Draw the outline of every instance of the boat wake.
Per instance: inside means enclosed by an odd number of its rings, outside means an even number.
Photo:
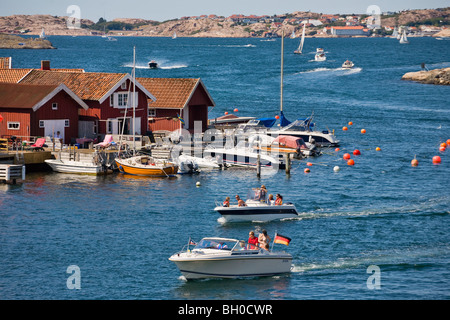
[[[339,67],[340,68],[330,68],[323,67],[319,68],[316,68],[309,70],[298,72],[293,75],[303,74],[318,73],[322,73],[326,72],[336,74],[334,75],[342,76],[360,73],[363,70],[360,67],[348,69]]]
[[[186,68],[189,66],[185,64],[172,64],[163,62],[159,62],[159,69],[166,69],[166,70],[182,68]],[[150,69],[150,67],[148,65],[148,63],[144,64],[140,63],[141,64],[136,64],[136,69]],[[128,63],[126,64],[125,64],[121,67],[131,68],[133,67],[132,63]]]

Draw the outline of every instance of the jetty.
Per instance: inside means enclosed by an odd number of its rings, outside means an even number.
[[[441,68],[443,69],[423,70],[415,72],[409,72],[403,75],[401,79],[404,80],[414,81],[426,84],[445,85],[450,85],[450,68]]]

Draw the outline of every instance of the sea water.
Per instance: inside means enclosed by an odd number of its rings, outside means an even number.
[[[429,38],[411,38],[409,44],[403,45],[391,38],[317,39],[307,38],[303,55],[294,55],[299,39],[285,39],[283,110],[289,120],[313,115],[319,129],[333,130],[341,141],[340,150],[324,149],[323,155],[317,158],[293,162],[290,176],[283,171],[257,179],[255,170],[233,169],[202,172],[198,175],[156,179],[115,174],[104,177],[83,176],[48,172],[28,173],[24,184],[15,186],[0,185],[0,298],[5,299],[331,299],[450,299],[450,235],[450,150],[439,153],[439,144],[450,138],[450,87],[427,85],[399,80],[404,73],[419,70],[422,62],[430,69],[450,66],[450,43]],[[137,77],[201,78],[215,103],[209,110],[209,118],[218,117],[237,108],[240,116],[273,117],[280,111],[280,39],[270,42],[259,39],[170,38],[142,38],[120,37],[114,43],[99,37],[48,37],[57,50],[0,50],[0,56],[11,56],[14,68],[40,68],[40,60],[51,60],[52,68],[82,68],[87,71],[131,73],[134,46],[136,46]],[[250,230],[258,232],[265,228],[271,237],[277,232],[292,239],[290,246],[274,245],[275,250],[284,250],[294,256],[291,275],[275,277],[228,280],[186,281],[168,257],[186,245],[190,237],[196,242],[206,235],[246,239]],[[244,197],[248,190],[265,184],[270,193],[281,193],[286,201],[294,203],[301,215],[297,218],[271,222],[223,223],[213,209],[216,201],[239,194]],[[325,48],[327,60],[322,63],[313,61],[316,47]],[[356,164],[349,167],[342,158],[344,152],[351,153]],[[340,67],[347,58],[355,63],[354,69],[345,70]],[[162,68],[153,70],[146,67],[149,60],[156,60]],[[442,164],[432,165],[434,155],[441,155]],[[419,167],[411,167],[410,162],[415,156],[419,161]],[[303,173],[307,162],[311,162],[310,173]],[[361,156],[353,156],[353,149],[361,150]],[[79,285],[79,289],[69,284],[73,281]],[[341,167],[339,172],[332,171],[335,166]]]

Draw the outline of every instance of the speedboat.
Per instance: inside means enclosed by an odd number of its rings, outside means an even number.
[[[178,170],[178,166],[176,164],[162,160],[155,159],[146,155],[139,155],[134,157],[124,158],[116,158],[115,161],[120,172],[129,174],[145,176],[162,177],[168,177],[176,174]]]
[[[265,222],[270,221],[298,217],[299,214],[294,204],[288,202],[281,205],[276,205],[267,201],[258,199],[259,197],[259,189],[255,189],[250,191],[247,196],[247,200],[245,202],[245,206],[231,205],[228,207],[217,205],[214,210],[220,214],[225,220],[225,222],[261,221]]]
[[[324,61],[326,60],[326,56],[323,48],[317,48],[316,51],[315,57],[315,61]]]
[[[348,60],[347,60],[342,64],[342,68],[350,69],[354,67],[354,63],[352,61]]]
[[[107,167],[100,164],[79,161],[69,160],[50,159],[46,159],[45,162],[47,164],[51,167],[53,171],[61,173],[85,174],[90,175],[101,175],[106,174],[113,171],[107,169]]]
[[[189,173],[197,173],[203,169],[209,170],[207,169],[218,169],[221,167],[218,163],[217,159],[210,157],[199,157],[182,154],[173,160],[178,166],[178,173],[182,174]]]
[[[271,135],[287,135],[302,138],[305,142],[318,145],[317,146],[323,147],[338,146],[340,141],[336,137],[333,133],[326,130],[321,131],[317,130],[314,130],[314,125],[311,118],[305,119],[298,119],[294,121],[288,125],[278,130],[267,132]]]
[[[191,251],[189,245],[191,241],[190,238],[186,249],[172,255],[168,260],[174,262],[186,280],[208,278],[231,278],[250,277],[271,276],[289,273],[291,269],[292,257],[293,256],[283,251],[275,252],[266,250],[247,243],[241,240],[235,239],[215,237],[204,237]]]
[[[257,167],[258,163],[258,155],[260,160],[260,166],[270,168],[281,168],[284,164],[280,158],[277,158],[265,152],[259,152],[253,148],[248,146],[245,141],[241,141],[235,146],[216,147],[212,143],[206,147],[203,152],[203,156],[221,159],[218,161],[225,165],[229,165],[245,167]]]
[[[158,65],[156,61],[153,60],[148,63],[150,69],[157,69],[158,67]]]

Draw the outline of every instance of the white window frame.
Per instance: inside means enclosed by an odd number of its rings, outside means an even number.
[[[52,110],[58,110],[58,103],[52,103]]]
[[[39,120],[39,128],[45,128],[45,121],[43,120]]]
[[[65,119],[64,127],[70,127],[70,120],[69,119]]]
[[[124,81],[121,85],[121,89],[124,90],[128,89],[127,88],[127,83],[125,82]]]
[[[148,117],[156,117],[156,108],[149,108],[148,111]]]
[[[12,122],[7,122],[8,131],[9,130],[20,130],[20,122],[14,121],[10,121]],[[17,128],[13,126],[17,125]]]

